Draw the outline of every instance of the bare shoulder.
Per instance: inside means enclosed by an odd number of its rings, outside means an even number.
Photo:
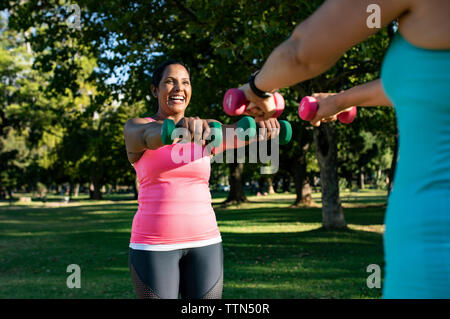
[[[413,45],[427,49],[450,49],[450,21],[449,17],[450,7],[450,1],[446,0],[429,0],[425,1],[421,0],[409,0],[409,8],[408,12],[398,18],[400,32],[405,39]]]
[[[147,123],[151,122],[151,121],[145,118],[131,118],[125,123],[124,128],[124,132],[135,129],[139,126],[143,124],[147,124]]]

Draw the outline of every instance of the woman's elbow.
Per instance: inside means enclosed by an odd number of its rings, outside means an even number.
[[[306,48],[304,41],[304,28],[302,24],[295,28],[292,34],[287,40],[285,44],[287,49],[285,58],[289,60],[292,65],[296,67],[308,67],[310,60],[310,58],[307,53]]]
[[[302,73],[308,78],[314,77],[326,71],[335,63],[337,59],[326,57],[318,51],[318,48],[312,46],[312,42],[307,40],[307,35],[304,27],[298,26],[289,39],[290,54],[290,58],[295,67],[302,70]]]

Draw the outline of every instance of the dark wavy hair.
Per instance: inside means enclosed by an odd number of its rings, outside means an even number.
[[[190,78],[190,68],[183,62],[179,60],[173,59],[172,60],[168,60],[164,62],[159,65],[158,66],[153,73],[152,80],[152,84],[156,87],[158,87],[161,80],[164,72],[167,66],[174,64],[178,64],[183,66],[187,71]]]

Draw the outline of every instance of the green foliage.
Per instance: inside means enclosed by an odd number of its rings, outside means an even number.
[[[61,180],[95,179],[100,183],[130,180],[129,166],[126,162],[121,127],[127,118],[156,113],[157,105],[149,90],[152,71],[161,62],[169,58],[178,58],[191,66],[193,95],[186,115],[213,118],[225,123],[236,122],[237,118],[230,118],[222,110],[222,99],[226,89],[245,83],[249,74],[260,68],[272,50],[289,36],[295,26],[315,11],[323,1],[260,1],[252,3],[240,0],[220,1],[206,1],[202,0],[130,2],[80,0],[76,2],[81,8],[80,29],[69,28],[66,21],[73,12],[68,11],[69,1],[45,1],[31,0],[26,2],[9,2],[2,6],[10,11],[9,28],[21,32],[35,53],[32,60],[33,70],[38,70],[42,79],[39,85],[24,87],[21,93],[24,100],[40,94],[48,102],[35,107],[36,118],[40,118],[46,131],[60,137],[53,141],[52,151],[39,164],[52,169]],[[318,92],[338,92],[378,77],[382,59],[389,42],[387,31],[383,30],[346,52],[340,61],[325,74],[290,88],[280,90],[286,101],[286,108],[281,118],[290,120],[294,128],[293,141],[281,150],[282,171],[287,170],[291,161],[306,154],[309,173],[318,173],[313,147],[303,149],[311,140],[309,124],[300,120],[297,113],[298,103],[303,96]],[[363,164],[373,171],[394,147],[395,120],[392,110],[384,109],[359,110],[357,120],[351,125],[337,125],[340,175],[344,176],[357,171]],[[366,141],[361,137],[360,132],[371,132],[377,140],[377,151],[364,150]],[[15,120],[20,121],[25,110],[23,102],[20,107],[9,102]],[[248,175],[252,177],[258,169],[258,165],[247,165]],[[34,137],[34,143],[42,137],[42,133]],[[116,102],[122,106],[116,108],[111,105]]]
[[[42,87],[46,85],[46,77],[30,67],[34,57],[23,37],[18,33],[6,28],[5,21],[0,17],[0,147],[0,196],[4,196],[5,189],[11,190],[13,188],[22,186],[26,187],[32,186],[41,175],[37,164],[40,160],[44,166],[48,155],[48,151],[43,143],[44,138],[54,116],[50,111],[52,102],[42,93]]]

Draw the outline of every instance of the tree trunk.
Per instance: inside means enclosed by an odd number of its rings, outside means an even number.
[[[365,187],[365,181],[364,168],[360,168],[359,175],[359,187],[360,189],[364,189]]]
[[[9,187],[7,187],[7,191],[10,202],[11,201],[13,200],[13,193],[11,188]]]
[[[78,197],[79,195],[79,191],[80,185],[79,183],[75,183],[74,187],[73,194],[74,197]]]
[[[347,227],[342,210],[339,194],[339,187],[337,171],[337,149],[336,136],[334,124],[322,123],[320,127],[314,130],[314,137],[316,152],[320,168],[320,179],[322,194],[322,220],[323,228],[328,229],[344,229]]]
[[[223,204],[237,204],[248,201],[246,197],[243,189],[242,176],[244,165],[243,163],[229,163],[230,169],[229,182],[230,186],[230,190],[227,198]]]
[[[79,190],[80,184],[78,183],[70,183],[69,186],[69,197],[78,197],[79,195]]]
[[[301,202],[303,205],[307,205],[307,206],[311,205],[312,195],[312,189],[309,182],[306,180],[303,185],[302,189],[302,193]]]
[[[275,192],[273,185],[273,180],[271,176],[267,176],[266,178],[267,186],[267,190],[268,194],[274,194]]]
[[[376,181],[375,185],[377,189],[379,189],[380,183],[381,182],[382,170],[380,166],[377,171]]]
[[[306,172],[307,174],[306,159],[306,153],[303,153],[296,161],[293,169],[294,173],[294,181],[296,193],[296,199],[293,205],[294,207],[300,204],[305,205],[311,205],[311,188],[305,187],[307,184],[309,187],[309,183],[307,181],[307,177]]]
[[[346,179],[347,183],[347,187],[351,192],[352,188],[352,176],[351,174],[347,174]]]
[[[258,193],[262,195],[263,195],[265,191],[265,179],[264,175],[260,175],[258,181]]]
[[[91,184],[90,187],[90,199],[99,200],[103,199],[102,196],[101,190],[102,186],[96,179],[94,179]]]
[[[283,177],[283,183],[282,188],[284,193],[289,193],[290,191],[290,187],[291,179],[290,175],[287,175]]]
[[[296,193],[296,199],[293,206],[296,206],[300,204],[305,205],[311,205],[311,197],[312,191],[309,183],[307,180],[307,170],[306,155],[310,147],[313,138],[310,130],[304,130],[300,139],[301,149],[301,153],[297,154],[297,158],[295,160],[289,161],[294,163],[293,170],[294,181]]]

